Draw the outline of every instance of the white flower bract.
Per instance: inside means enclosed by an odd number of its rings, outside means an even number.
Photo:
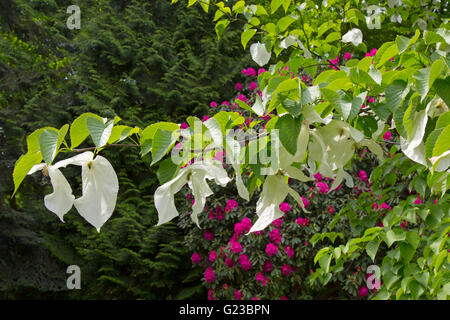
[[[27,175],[29,175],[46,167],[53,187],[53,193],[45,196],[44,201],[46,208],[53,212],[64,222],[63,217],[74,205],[82,217],[99,231],[102,226],[111,216],[115,207],[119,185],[117,176],[112,166],[106,158],[97,155],[93,160],[94,154],[88,151],[68,159],[63,160],[53,165],[47,165],[43,163],[33,166]],[[77,199],[75,199],[70,186],[66,179],[59,169],[70,164],[75,165],[82,166],[82,184],[83,196]]]

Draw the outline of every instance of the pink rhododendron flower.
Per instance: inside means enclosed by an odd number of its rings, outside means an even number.
[[[268,243],[265,250],[266,254],[270,257],[277,254],[278,252],[278,247],[272,243]]]
[[[386,133],[384,133],[382,137],[383,137],[384,140],[390,140],[391,138],[391,133],[390,131],[386,131]]]
[[[209,260],[210,262],[214,262],[217,257],[217,255],[216,251],[211,251],[209,256]]]
[[[286,296],[282,296],[278,299],[281,300],[289,300]]]
[[[242,101],[245,102],[248,100],[245,96],[246,95],[240,94],[237,99]]]
[[[387,204],[384,202],[381,204],[381,208],[384,209],[391,210],[391,207]]]
[[[436,198],[433,203],[434,204],[436,204],[438,202],[438,198]]]
[[[318,171],[317,173],[312,176],[319,182],[322,181],[323,177],[322,176]]]
[[[280,228],[282,223],[282,220],[281,219],[277,219],[273,221],[272,224],[274,226],[278,228]]]
[[[214,101],[213,100],[210,104],[211,109],[212,108],[216,108],[217,107],[217,103]]]
[[[235,223],[234,227],[234,231],[236,236],[240,236],[244,231],[244,226],[239,222],[237,223]]]
[[[407,221],[403,220],[400,225],[402,227],[400,228],[406,229],[406,222]]]
[[[289,204],[285,202],[282,202],[279,207],[279,208],[282,212],[287,213],[289,211],[290,211],[291,208]]]
[[[300,225],[301,226],[307,226],[309,225],[309,221],[308,218],[303,218],[299,217],[298,219],[297,217],[296,223]]]
[[[231,251],[234,253],[238,253],[242,252],[242,246],[240,242],[232,242],[231,245]]]
[[[214,281],[216,276],[215,277],[214,269],[212,267],[208,267],[205,271],[204,276],[205,281],[209,283],[213,282]]]
[[[376,226],[380,227],[384,227],[384,225],[381,221],[377,223]]]
[[[251,227],[252,227],[252,223],[250,219],[248,217],[244,217],[241,221],[241,225],[242,225],[244,231],[246,232],[250,231]]]
[[[242,84],[238,82],[239,83],[236,83],[235,87],[237,91],[241,91],[243,89],[243,85]]]
[[[375,99],[373,98],[369,98],[366,100],[370,103],[374,103],[375,101]]]
[[[202,122],[208,121],[207,120],[211,118],[209,116],[205,115],[204,117],[203,115]]]
[[[332,205],[329,205],[328,210],[329,213],[331,214],[335,213],[335,210]]]
[[[230,211],[234,208],[237,208],[238,207],[238,203],[233,199],[229,199],[227,202],[225,209],[225,212],[229,212]]]
[[[256,72],[255,69],[254,69],[250,67],[248,69],[247,67],[246,74],[246,75],[250,77],[254,77],[256,76]]]
[[[292,267],[290,265],[284,264],[282,268],[282,274],[286,276],[289,276],[292,271]]]
[[[360,170],[362,171],[359,171],[358,175],[360,180],[363,181],[367,181],[368,177],[365,171],[364,170]]]
[[[379,207],[377,203],[373,203],[372,205],[372,209],[375,210],[379,210]]]
[[[214,237],[213,233],[210,231],[206,231],[205,230],[204,235],[205,240],[210,241],[212,241]]]
[[[191,257],[191,259],[192,263],[196,264],[200,262],[202,259],[201,255],[197,253],[193,253]]]
[[[309,206],[310,204],[310,203],[305,197],[301,196],[302,201],[305,208]]]
[[[238,260],[241,266],[244,271],[248,271],[252,267],[251,263],[248,259],[248,256],[245,254],[241,254]]]
[[[230,106],[230,103],[227,101],[223,101],[221,104],[223,105]]]
[[[343,57],[344,59],[349,60],[351,59],[351,54],[348,52],[346,52]]]
[[[187,129],[189,126],[187,123],[183,122],[182,124],[181,122],[180,128],[183,129]]]
[[[255,277],[255,279],[257,282],[261,282],[262,285],[265,286],[267,285],[269,279],[264,276],[262,272],[258,272]]]
[[[367,296],[368,294],[368,288],[364,286],[362,287],[358,290],[359,297],[360,296],[362,298]]]
[[[290,247],[289,245],[285,247],[285,251],[288,257],[291,258],[293,257],[295,253],[293,249],[292,250],[291,245]]]
[[[225,258],[225,265],[230,268],[232,268],[234,265],[234,261],[230,258]]]
[[[209,219],[212,220],[213,220],[215,216],[214,217],[214,212],[213,211],[209,211],[208,216]]]
[[[417,205],[422,203],[422,201],[419,194],[417,194],[417,197],[415,201],[414,200],[414,204],[416,204]]]
[[[262,73],[267,71],[263,68],[260,68],[258,71],[258,76]]]
[[[253,91],[254,90],[258,87],[258,84],[255,82],[251,82],[249,86],[249,90]]]
[[[342,184],[339,184],[337,188],[336,187],[334,191],[338,191],[342,188]]]
[[[281,241],[282,237],[280,231],[277,229],[272,229],[269,234],[269,238],[274,244],[278,245]]]
[[[237,290],[235,290],[234,295],[235,300],[242,300],[243,294],[241,291]]]
[[[272,261],[267,260],[264,264],[262,268],[264,272],[268,273],[272,271],[273,267],[272,263],[270,262]]]
[[[328,192],[329,191],[329,187],[327,183],[323,182],[318,182],[316,185],[316,186],[319,190],[319,192],[324,194]]]
[[[209,289],[207,293],[208,297],[208,300],[215,300],[214,295],[214,293],[213,289]]]

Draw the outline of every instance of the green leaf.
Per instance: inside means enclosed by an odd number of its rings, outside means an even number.
[[[106,123],[104,123],[102,119],[100,120],[96,118],[92,117],[86,117],[86,124],[93,141],[97,148],[103,147],[108,141],[110,137],[114,124],[115,123],[111,120]]]
[[[408,91],[406,82],[401,80],[394,80],[392,84],[388,85],[385,90],[386,94],[387,107],[393,112],[395,111],[402,101],[406,95]]]
[[[245,50],[247,44],[252,37],[256,34],[256,30],[251,28],[249,29],[248,29],[241,34],[241,42]]]
[[[109,144],[116,142],[121,141],[125,139],[131,135],[137,133],[139,133],[139,128],[137,127],[133,128],[128,126],[122,125],[118,125],[120,126],[114,126],[111,133],[108,143]]]
[[[447,125],[442,131],[438,138],[437,139],[433,149],[432,155],[433,157],[438,156],[447,151],[450,149],[450,125]]]
[[[295,19],[290,16],[286,16],[282,18],[277,22],[277,27],[279,28],[281,32],[284,32],[289,26],[289,25],[293,23],[296,19]]]
[[[15,187],[14,192],[12,196],[14,196],[20,185],[23,180],[34,165],[41,163],[42,157],[40,152],[35,152],[33,153],[28,153],[22,156],[16,161],[15,166],[13,172],[13,179]]]
[[[70,130],[71,148],[75,148],[81,144],[89,135],[89,132],[87,128],[86,119],[89,117],[93,117],[97,119],[102,120],[103,119],[99,116],[95,114],[91,113],[84,113],[74,120],[70,128]]]
[[[279,135],[281,143],[287,151],[293,155],[295,155],[297,151],[297,141],[300,131],[301,127],[301,123],[289,114],[286,114],[279,118],[275,126],[275,128],[279,130]]]
[[[331,261],[332,257],[330,254],[325,254],[321,256],[318,261],[321,268],[324,269],[325,273],[328,273],[329,271]]]
[[[420,236],[416,233],[418,232],[412,231],[408,231],[406,234],[406,238],[408,242],[412,247],[412,248],[416,249],[418,246],[420,242]]]
[[[425,158],[428,159],[432,157],[433,155],[433,150],[435,146],[437,139],[444,129],[445,128],[440,128],[435,130],[427,137],[427,139],[425,145]]]
[[[141,136],[141,146],[143,141],[148,140],[152,140],[157,130],[160,129],[170,131],[172,131],[180,129],[180,127],[178,124],[170,122],[157,122],[159,123],[155,123],[148,126],[142,131]]]
[[[445,79],[436,79],[434,83],[433,87],[436,91],[436,93],[440,96],[447,106],[450,106],[450,76]]]
[[[279,7],[283,4],[284,0],[272,0],[271,3],[271,13],[274,14]]]
[[[423,35],[426,44],[428,45],[441,42],[444,43],[446,43],[445,39],[440,35],[432,31],[426,30],[424,32],[424,37]]]
[[[381,241],[377,239],[375,239],[367,243],[366,247],[366,251],[369,256],[372,260],[374,263],[375,261],[375,257],[378,250],[379,245]]]
[[[282,107],[288,111],[293,117],[297,117],[301,112],[302,111],[301,104],[289,99],[287,99],[282,102]]]
[[[152,153],[152,161],[151,165],[152,165],[162,159],[164,155],[168,152],[175,142],[176,141],[175,136],[172,131],[169,131],[161,129],[157,129],[153,139],[151,151]]]
[[[180,167],[180,166],[173,163],[171,158],[168,158],[161,162],[158,169],[156,173],[158,178],[159,182],[161,185],[171,180],[178,174]]]
[[[434,82],[440,75],[442,68],[444,64],[444,60],[438,59],[429,67],[417,71],[413,76],[415,78],[417,90],[421,96],[423,100],[432,86]]]
[[[58,143],[59,139],[59,131],[55,129],[51,130],[52,129],[45,129],[41,134],[39,138],[40,149],[44,160],[48,165],[50,165],[56,156],[59,147]]]
[[[348,120],[350,121],[354,119],[357,115],[358,114],[361,107],[365,100],[367,95],[367,91],[365,91],[353,99],[350,112],[349,111]]]
[[[381,56],[381,57],[376,67],[377,68],[379,68],[390,59],[398,54],[399,52],[398,48],[396,43],[393,43],[388,47],[386,49]]]
[[[229,20],[226,19],[222,19],[216,23],[215,30],[219,40],[221,36],[226,28],[229,24],[230,23]]]
[[[441,128],[443,128],[450,124],[450,111],[448,111],[440,115],[436,123],[436,129]]]
[[[400,252],[405,264],[409,263],[413,257],[415,252],[415,248],[410,245],[410,244],[405,242],[401,242],[399,246],[400,246]]]

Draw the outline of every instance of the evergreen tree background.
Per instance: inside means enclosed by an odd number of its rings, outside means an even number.
[[[127,1],[109,0],[77,0],[81,13],[81,30],[69,30],[66,25],[68,6],[74,4],[72,0],[12,0],[0,2],[0,178],[0,298],[15,299],[20,298],[143,299],[174,299],[205,298],[200,271],[191,266],[189,253],[183,246],[184,232],[171,223],[156,228],[157,214],[153,204],[153,194],[158,184],[155,167],[149,168],[135,151],[116,149],[112,152],[105,150],[104,154],[117,170],[120,187],[116,210],[99,234],[72,209],[65,217],[65,224],[43,206],[43,196],[51,192],[51,184],[39,173],[27,178],[14,198],[12,176],[15,161],[26,151],[26,136],[39,127],[47,126],[60,127],[86,111],[110,118],[117,115],[124,119],[122,124],[144,127],[156,121],[168,120],[180,123],[189,115],[203,116],[208,113],[209,102],[231,96],[234,82],[249,62],[240,45],[240,25],[232,26],[218,42],[214,29],[213,17],[194,7],[186,8],[185,3],[170,4],[170,0]],[[82,290],[69,291],[66,287],[66,267],[74,264],[81,267]],[[81,195],[81,180],[79,168],[68,168],[63,172],[71,183],[75,195]]]

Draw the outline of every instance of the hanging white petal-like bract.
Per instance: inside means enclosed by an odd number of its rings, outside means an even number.
[[[54,166],[48,166],[44,163],[42,163],[32,167],[32,169],[28,173],[29,176],[33,173],[46,167],[53,189],[53,193],[49,194],[44,197],[44,203],[47,209],[51,211],[57,215],[63,223],[64,222],[63,217],[72,207],[75,198],[72,193],[72,189],[64,176],[59,169]]]
[[[363,39],[363,35],[360,29],[356,28],[354,28],[349,31],[342,37],[342,41],[345,43],[351,42],[355,47],[362,43]]]
[[[119,187],[118,179],[114,169],[107,159],[101,156],[98,156],[93,160],[82,164],[82,186],[83,196],[74,200],[74,205],[82,217],[97,229],[98,233],[103,225],[111,216],[114,210],[117,198]]]
[[[94,154],[88,151],[67,159],[60,161],[54,165],[47,166],[44,163],[33,166],[28,175],[46,167],[54,189],[53,193],[45,196],[44,201],[46,207],[57,215],[64,222],[63,217],[74,205],[81,216],[99,231],[103,224],[109,219],[113,212],[115,207],[118,190],[118,178],[111,164],[104,157],[98,156],[94,159]],[[68,165],[75,165],[82,166],[82,186],[83,196],[77,199],[73,196],[71,187],[59,169]]]
[[[174,194],[180,191],[183,186],[188,182],[189,187],[192,191],[195,201],[193,208],[193,212],[191,215],[192,220],[199,226],[198,219],[198,214],[202,212],[206,202],[206,198],[213,193],[207,184],[206,179],[215,181],[215,183],[224,187],[231,180],[224,169],[221,164],[207,161],[203,161],[191,165],[183,169],[176,177],[157,188],[154,195],[155,206],[158,212],[159,221],[158,226],[171,220],[175,217],[179,215],[174,202]]]
[[[250,46],[250,52],[253,59],[258,65],[262,67],[262,66],[266,65],[269,61],[271,56],[271,53],[267,51],[267,50],[264,44],[257,42],[259,43],[255,43]]]

